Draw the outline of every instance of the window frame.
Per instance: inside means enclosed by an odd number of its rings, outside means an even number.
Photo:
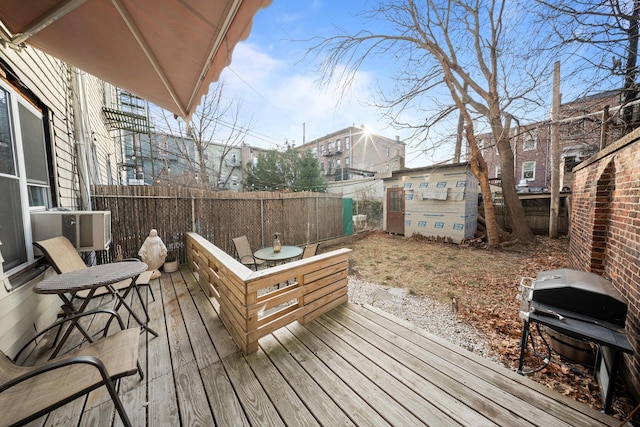
[[[535,181],[536,169],[536,161],[525,161],[522,163],[521,172],[521,179],[524,180],[531,181]],[[525,166],[527,165],[531,165],[531,177],[526,177],[526,173],[529,169]]]
[[[9,118],[9,131],[14,157],[15,173],[0,173],[0,178],[14,180],[18,183],[18,188],[20,207],[21,221],[17,219],[12,225],[17,227],[19,222],[21,222],[24,240],[20,257],[25,260],[7,270],[5,261],[2,268],[7,276],[15,275],[33,263],[35,259],[32,245],[31,218],[31,213],[48,209],[52,207],[52,197],[51,178],[49,172],[50,165],[47,156],[47,133],[45,128],[46,112],[38,108],[23,94],[4,81],[0,80],[0,88],[7,96],[7,106]],[[47,170],[45,174],[46,182],[35,181],[27,176],[28,172],[22,129],[23,124],[28,122],[21,122],[21,115],[23,111],[34,115],[41,127],[42,146],[37,149],[43,156]],[[39,193],[39,197],[33,199],[31,195]],[[2,242],[6,245],[13,244],[15,242]],[[14,289],[20,286],[12,283]],[[33,204],[32,200],[37,200],[38,204]],[[36,193],[31,192],[36,189]]]
[[[528,129],[523,133],[523,137],[522,142],[523,151],[531,151],[536,150],[537,144],[537,129]]]

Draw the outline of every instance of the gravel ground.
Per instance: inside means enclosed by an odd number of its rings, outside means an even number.
[[[472,327],[458,321],[450,306],[441,303],[430,299],[408,294],[406,289],[383,286],[360,280],[350,275],[349,280],[349,302],[362,305],[366,304],[371,305],[397,317],[403,319],[428,332],[443,338],[455,344],[486,358],[490,358],[488,344],[482,335]]]

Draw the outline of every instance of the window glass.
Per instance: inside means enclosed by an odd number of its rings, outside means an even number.
[[[26,106],[19,104],[18,108],[19,112],[20,127],[25,161],[25,167],[27,179],[31,183],[45,184],[48,182],[45,147],[43,129],[42,118],[29,111]]]
[[[27,261],[26,247],[23,223],[23,215],[20,196],[19,180],[15,178],[4,177],[0,177],[0,194],[3,194],[3,201],[0,205],[0,242],[2,242],[0,249],[4,260],[3,267],[5,272],[14,268]]]
[[[525,151],[534,150],[536,147],[537,136],[537,132],[535,129],[531,129],[526,131],[523,136],[523,150]]]
[[[0,173],[12,175],[16,175],[14,148],[12,133],[9,99],[9,94],[0,87]]]
[[[524,162],[522,168],[522,179],[533,180],[535,179],[535,162],[533,161],[527,161],[529,162]]]

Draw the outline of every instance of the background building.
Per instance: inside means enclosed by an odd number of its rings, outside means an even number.
[[[304,144],[296,149],[301,150],[311,150],[318,159],[327,181],[335,181],[355,179],[369,177],[379,174],[386,174],[404,168],[405,150],[406,144],[397,137],[393,139],[369,133],[365,129],[352,126],[332,133]]]
[[[569,103],[562,104],[560,110],[560,138],[561,158],[564,165],[561,170],[561,178],[560,189],[571,189],[571,169],[580,162],[596,153],[601,148],[603,132],[603,122],[607,121],[608,127],[604,135],[611,141],[619,138],[621,131],[617,125],[617,115],[615,109],[606,106],[620,106],[620,91],[616,90],[578,99]],[[520,190],[533,192],[550,190],[551,180],[551,121],[545,121],[509,129],[515,164],[514,176]],[[489,177],[492,183],[499,184],[502,173],[499,154],[492,133],[477,135],[478,143],[488,167]]]

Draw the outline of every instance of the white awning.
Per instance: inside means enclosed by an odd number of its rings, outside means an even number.
[[[232,51],[238,42],[248,37],[254,16],[259,9],[269,5],[272,0],[1,0],[0,5],[0,37],[13,46],[30,45],[170,111],[182,117],[189,118],[208,89],[210,83],[217,80],[223,68],[231,62]]]

